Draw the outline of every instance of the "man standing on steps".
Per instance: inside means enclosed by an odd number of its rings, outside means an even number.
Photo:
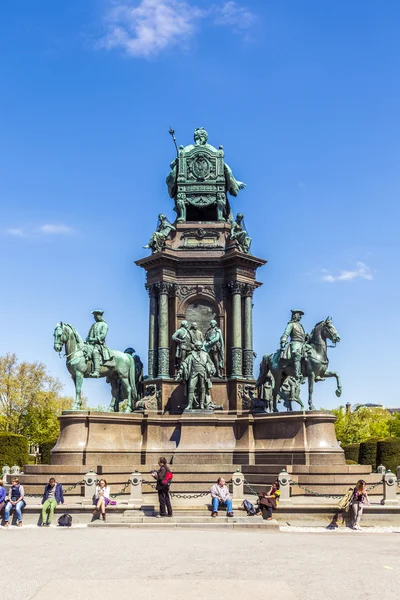
[[[100,367],[102,363],[109,361],[113,358],[109,349],[106,345],[105,341],[108,330],[108,326],[103,317],[104,310],[94,310],[92,313],[96,322],[91,327],[86,342],[92,350],[88,358],[92,358],[93,366],[89,377],[100,377]]]
[[[283,334],[280,339],[281,357],[289,361],[292,359],[294,366],[296,380],[300,383],[303,383],[303,378],[301,368],[301,361],[303,353],[303,348],[306,341],[306,333],[300,321],[305,312],[299,309],[295,309],[291,310],[292,316],[291,320],[287,325]],[[290,336],[290,342],[287,346],[287,340]]]

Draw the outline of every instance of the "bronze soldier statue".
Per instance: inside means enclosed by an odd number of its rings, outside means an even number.
[[[192,349],[191,338],[190,334],[188,329],[189,325],[187,321],[183,320],[180,326],[177,330],[172,336],[172,340],[176,343],[175,362],[176,369],[179,369],[180,366]]]
[[[215,372],[214,366],[207,352],[202,349],[202,341],[196,341],[194,349],[181,364],[177,377],[177,381],[185,381],[188,388],[188,404],[184,411],[193,410],[193,404],[196,397],[201,410],[205,409],[210,400],[206,398],[210,393],[212,386],[211,378]]]
[[[208,352],[213,363],[215,367],[216,376],[222,379],[222,370],[224,367],[224,342],[222,333],[221,329],[217,327],[217,320],[211,320],[210,326],[205,335],[205,340],[204,349]]]
[[[100,377],[100,367],[102,362],[110,361],[113,357],[109,349],[105,343],[106,336],[108,331],[108,326],[103,317],[104,311],[102,310],[94,310],[92,313],[96,322],[91,326],[86,342],[90,349],[88,358],[91,358],[93,363],[92,372],[90,373],[90,377]]]
[[[287,325],[283,334],[280,339],[281,357],[287,360],[293,359],[296,380],[300,383],[303,383],[303,378],[301,368],[301,361],[303,353],[303,348],[307,338],[305,331],[300,321],[305,312],[299,309],[291,310],[292,315],[292,319]],[[287,346],[287,340],[290,336],[290,342]]]
[[[204,337],[202,332],[198,328],[197,322],[193,322],[191,326],[189,332],[191,341],[192,349],[194,349],[196,341],[200,341],[203,345],[204,339]]]

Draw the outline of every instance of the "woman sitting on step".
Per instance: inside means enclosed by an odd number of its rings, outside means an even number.
[[[259,492],[259,513],[267,511],[267,516],[266,520],[272,520],[272,516],[273,510],[277,509],[279,503],[280,493],[280,483],[278,479],[273,482],[273,483],[268,493]]]
[[[361,530],[360,523],[361,518],[364,506],[369,506],[369,500],[367,492],[367,483],[363,480],[359,480],[354,488],[352,497],[351,501],[351,505],[353,528],[355,530]]]
[[[106,508],[110,501],[110,488],[107,484],[106,479],[100,479],[96,487],[95,496],[95,501],[94,503],[96,507],[93,512],[93,515],[97,516],[100,511],[104,522],[106,519]]]

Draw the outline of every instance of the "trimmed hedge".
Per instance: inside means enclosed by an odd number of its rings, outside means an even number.
[[[363,465],[371,465],[374,472],[377,466],[377,444],[382,438],[371,438],[360,443],[359,454],[359,463]]]
[[[358,443],[354,443],[343,447],[343,448],[345,455],[345,459],[347,460],[351,460],[358,464],[359,460],[359,452],[360,444]]]
[[[22,435],[4,432],[0,432],[0,470],[3,466],[7,465],[11,467],[16,465],[22,468],[24,465],[28,464],[29,459],[28,446],[28,439]]]
[[[51,452],[52,448],[56,445],[57,441],[57,439],[56,439],[49,442],[42,444],[40,448],[41,452],[41,464],[51,464]]]
[[[390,469],[394,473],[396,473],[397,468],[400,464],[400,437],[391,437],[383,440],[378,441],[377,446],[377,465],[384,465],[386,469]]]
[[[359,464],[355,461],[351,460],[347,460],[345,461],[346,465],[356,465]]]

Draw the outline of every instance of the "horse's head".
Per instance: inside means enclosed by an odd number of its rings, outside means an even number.
[[[340,342],[340,336],[337,331],[333,324],[332,319],[329,315],[323,322],[323,325],[321,334],[324,340],[328,339],[330,340],[335,344],[339,342]]]
[[[54,350],[57,352],[61,352],[63,346],[66,342],[68,337],[65,329],[65,325],[61,322],[57,324],[53,334],[54,340]]]

